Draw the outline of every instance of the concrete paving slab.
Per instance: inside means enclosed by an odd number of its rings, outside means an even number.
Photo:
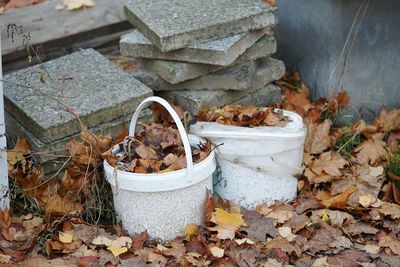
[[[5,76],[4,81],[5,110],[42,142],[47,143],[64,138],[80,131],[77,119],[68,112],[62,102],[78,114],[81,120],[89,127],[112,121],[116,118],[131,113],[144,98],[152,95],[152,91],[147,86],[125,73],[107,59],[92,49],[86,49],[45,63],[44,67],[39,65],[15,72]]]
[[[227,67],[205,64],[200,64],[176,61],[140,58],[142,59],[138,59],[145,67],[158,75],[169,83],[174,84],[199,77],[212,72],[218,71]],[[230,66],[240,64],[246,61],[253,60],[263,57],[266,57],[276,52],[276,38],[265,35],[252,46],[249,48],[233,62]]]
[[[197,114],[201,107],[209,108],[212,106],[221,106],[233,103],[244,105],[265,106],[272,105],[280,102],[282,97],[280,88],[271,84],[260,89],[245,91],[224,91],[220,90],[216,91],[205,90],[201,91],[179,91],[157,92],[158,95],[182,107],[185,111],[189,111],[193,115]]]
[[[266,33],[270,30],[266,28],[263,29],[231,35],[227,37],[192,45],[185,48],[170,52],[162,52],[155,46],[144,36],[136,29],[129,33],[122,36],[120,42],[120,46],[121,54],[129,57],[159,59],[197,63],[226,66],[229,65],[257,41]]]
[[[172,51],[202,42],[222,38],[234,34],[273,26],[276,22],[274,11],[276,10],[259,0],[184,0],[154,0],[150,1],[132,0],[125,5],[125,13],[129,21],[153,44],[163,52]]]
[[[202,77],[177,84],[169,84],[159,76],[142,66],[138,66],[130,75],[131,75],[151,88],[155,91],[164,91],[187,90],[200,90],[200,85],[192,81],[201,80],[206,90],[213,90],[212,87],[216,90],[233,90],[228,86],[228,83],[221,87],[217,86],[213,86],[207,78],[212,76],[213,74],[216,81],[218,76],[222,79],[216,84],[219,85],[224,82],[222,78],[224,74],[220,75],[217,73],[226,71],[226,69],[203,76]],[[252,77],[248,76],[251,81],[249,86],[239,90],[250,90],[259,89],[276,80],[279,80],[285,74],[285,67],[282,61],[271,58],[261,58],[256,61],[256,68]],[[187,88],[189,83],[193,83],[191,88]],[[229,85],[235,82],[232,78]],[[238,84],[233,87],[238,87]]]
[[[272,58],[260,58],[257,62],[258,64],[257,69],[255,73],[251,87],[248,89],[255,89],[263,87],[272,82],[278,80],[284,76],[286,70],[283,61]]]

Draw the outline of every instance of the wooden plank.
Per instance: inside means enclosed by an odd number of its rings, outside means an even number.
[[[30,42],[34,45],[41,45],[46,44],[46,48],[50,48],[61,44],[64,46],[83,40],[98,37],[97,35],[115,33],[115,32],[125,30],[133,27],[128,24],[123,13],[123,7],[125,0],[94,0],[96,5],[91,8],[86,8],[75,11],[69,11],[65,9],[59,11],[55,10],[56,5],[62,2],[62,0],[50,0],[40,4],[12,10],[0,16],[1,36],[3,40],[3,61],[8,62],[26,56],[26,53],[20,36],[14,36],[14,40],[7,35],[7,26],[10,24],[15,24],[23,27],[23,32],[29,32],[31,38]]]

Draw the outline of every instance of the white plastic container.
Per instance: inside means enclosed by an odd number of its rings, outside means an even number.
[[[217,194],[240,205],[249,209],[254,209],[258,204],[265,203],[271,204],[275,200],[291,201],[296,195],[297,189],[297,179],[293,176],[301,172],[301,167],[306,130],[300,116],[292,112],[283,110],[283,114],[292,120],[284,127],[259,127],[253,128],[224,125],[212,122],[198,122],[191,127],[191,133],[207,138],[215,145],[219,145],[216,149],[217,161],[220,167],[220,173],[214,180],[214,189]]]
[[[159,238],[163,240],[170,240],[182,234],[186,224],[201,224],[203,220],[203,209],[207,194],[207,190],[212,190],[212,175],[216,167],[213,150],[206,159],[199,163],[193,165],[190,144],[195,145],[199,144],[203,139],[196,136],[187,135],[178,115],[166,101],[158,97],[148,97],[138,107],[132,118],[128,135],[134,136],[135,127],[140,111],[151,102],[158,102],[166,108],[173,118],[179,130],[186,154],[187,168],[166,173],[154,174],[140,174],[116,170],[104,161],[105,174],[106,178],[111,185],[114,193],[114,203],[116,211],[124,227],[131,235],[147,230],[151,238]]]

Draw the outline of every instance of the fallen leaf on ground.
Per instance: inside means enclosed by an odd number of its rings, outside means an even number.
[[[68,8],[66,9],[71,11],[73,10],[77,10],[83,8],[87,8],[95,6],[95,3],[91,0],[64,0],[63,3]]]
[[[349,196],[357,190],[356,188],[351,188],[340,194],[333,196],[331,196],[322,190],[317,196],[321,201],[321,204],[325,206],[323,207],[330,208],[343,208],[346,206],[346,202]]]
[[[70,233],[65,233],[60,231],[59,234],[59,240],[63,243],[71,243],[73,239],[73,235],[69,234]]]
[[[213,247],[209,249],[211,250],[210,251],[214,257],[221,258],[224,256],[224,249],[222,249],[217,247]]]
[[[241,214],[230,213],[222,209],[218,208],[216,208],[212,218],[211,221],[215,223],[217,225],[214,227],[209,227],[208,229],[212,231],[216,231],[218,232],[217,237],[220,239],[233,239],[235,235],[235,232],[242,226],[246,226],[246,224],[242,217],[244,216]]]
[[[242,226],[240,229],[241,232],[247,233],[247,237],[251,240],[253,240],[257,242],[261,242],[266,241],[268,235],[270,237],[274,237],[278,234],[276,233],[274,220],[271,218],[265,218],[256,212],[252,211],[245,210],[243,214],[244,221],[246,222],[247,226]]]
[[[385,215],[388,215],[393,218],[391,219],[396,219],[400,218],[400,205],[393,203],[384,202],[378,210]]]
[[[322,121],[324,122],[320,124],[310,124],[308,127],[308,132],[305,143],[305,151],[312,154],[319,154],[326,150],[327,149],[332,145],[332,139],[329,134],[332,125],[331,121],[327,119],[327,120]]]

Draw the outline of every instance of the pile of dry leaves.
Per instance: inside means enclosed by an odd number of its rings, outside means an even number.
[[[221,108],[219,108],[214,106],[208,110],[204,108],[199,111],[197,118],[199,121],[216,122],[220,124],[228,125],[232,125],[244,127],[273,126],[282,127],[286,125],[289,119],[285,117],[282,110],[275,109],[271,107],[257,107],[249,106],[243,107],[239,105],[227,105]]]
[[[186,167],[186,158],[184,148],[180,136],[179,131],[171,126],[154,123],[150,125],[146,125],[137,133],[135,137],[126,136],[123,141],[114,146],[102,155],[112,167],[113,166],[125,171],[139,173],[150,173],[167,172],[182,169]],[[192,157],[194,162],[200,162],[208,156],[211,150],[211,143],[205,140],[204,144],[198,144],[198,147],[192,147]]]
[[[205,217],[203,225],[188,225],[176,239],[166,243],[160,243],[150,240],[146,232],[130,237],[118,224],[95,226],[79,214],[87,212],[87,204],[95,202],[88,189],[95,187],[103,180],[101,176],[101,154],[123,139],[125,135],[112,142],[106,138],[92,135],[86,131],[82,131],[82,141],[70,144],[71,163],[60,181],[53,179],[46,183],[42,182],[42,167],[32,165],[25,143],[21,141],[9,159],[11,179],[15,179],[22,189],[35,187],[35,190],[23,190],[27,200],[37,199],[41,213],[26,212],[18,216],[11,216],[9,212],[1,212],[0,250],[0,262],[7,264],[21,262],[28,266],[62,265],[67,266],[281,266],[289,265],[302,266],[398,266],[400,259],[400,206],[393,201],[393,188],[387,179],[385,171],[393,153],[399,150],[400,132],[400,109],[383,110],[373,123],[369,124],[361,120],[345,127],[333,126],[337,116],[350,100],[346,93],[338,93],[329,100],[322,99],[316,102],[310,100],[307,88],[297,74],[286,77],[277,83],[282,87],[285,97],[279,107],[297,112],[303,116],[308,128],[304,159],[304,173],[299,176],[298,197],[290,203],[276,202],[272,205],[260,204],[255,211],[249,211],[223,200],[216,201],[211,197],[205,204]]]

